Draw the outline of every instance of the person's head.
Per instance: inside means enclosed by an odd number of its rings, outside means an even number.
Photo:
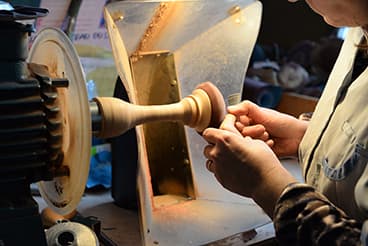
[[[368,31],[368,0],[305,0],[308,4],[315,12],[319,14],[324,18],[325,22],[335,27],[340,27],[344,26],[353,27],[359,26]],[[295,2],[299,0],[287,0],[290,2]]]

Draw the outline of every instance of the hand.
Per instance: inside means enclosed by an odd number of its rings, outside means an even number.
[[[238,121],[235,124],[236,128],[241,132],[243,136],[248,136],[262,140],[266,142],[270,146],[277,156],[281,157],[284,156],[296,156],[298,149],[300,143],[308,126],[308,122],[296,119],[296,118],[286,114],[281,113],[271,109],[263,108],[249,101],[244,101],[239,104],[228,107],[228,112],[236,116]],[[261,129],[263,127],[263,132]]]
[[[204,154],[210,161],[207,167],[209,171],[213,172],[217,180],[227,189],[240,195],[252,198],[272,217],[273,208],[283,188],[289,183],[296,181],[283,167],[274,153],[264,141],[260,140],[255,140],[249,137],[243,137],[235,126],[235,116],[228,114],[219,129],[209,128],[203,132],[203,136],[209,144],[204,148]]]

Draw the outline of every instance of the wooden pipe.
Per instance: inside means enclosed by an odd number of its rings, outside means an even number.
[[[187,96],[177,103],[162,105],[137,105],[131,104],[119,99],[111,97],[97,97],[93,99],[97,103],[101,119],[101,124],[100,129],[95,136],[102,138],[106,138],[118,136],[137,125],[153,121],[182,121],[184,124],[196,129],[199,133],[208,127],[218,127],[221,123],[225,114],[225,103],[221,93],[216,86],[209,82],[204,82],[197,86],[191,95]]]

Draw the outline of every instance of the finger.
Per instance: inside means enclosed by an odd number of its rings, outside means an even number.
[[[216,144],[218,141],[218,139],[222,131],[223,130],[221,130],[214,128],[206,128],[202,134],[202,137],[210,144]]]
[[[250,119],[255,122],[261,122],[263,121],[265,116],[264,115],[263,108],[254,103],[250,101],[246,100],[237,105],[231,106],[228,107],[228,112],[238,117],[242,115],[246,116]]]
[[[214,173],[215,169],[214,168],[214,164],[212,160],[207,160],[206,162],[206,166],[207,170],[213,173]]]
[[[266,142],[269,138],[269,133],[266,131],[265,131],[260,138],[260,140],[261,140]]]
[[[233,114],[237,116],[244,115],[248,115],[254,108],[259,107],[254,103],[250,101],[246,100],[238,104],[231,106],[228,107],[227,110],[230,114]]]
[[[249,136],[245,136],[244,139],[245,143],[248,144],[253,142],[254,140]]]
[[[226,130],[234,133],[238,135],[242,135],[241,134],[238,129],[237,129],[235,125],[236,119],[235,115],[227,114],[224,119],[221,125],[220,124],[220,129],[222,130]]]
[[[248,126],[252,124],[252,120],[246,115],[241,115],[238,117],[238,121],[242,123],[244,126]]]
[[[236,122],[235,123],[235,127],[239,130],[237,131],[242,132],[245,126],[245,125],[238,121]]]
[[[208,159],[212,159],[211,153],[214,147],[214,145],[212,144],[208,144],[210,145],[206,145],[204,148],[203,152],[204,156]]]
[[[266,142],[266,143],[271,149],[274,145],[274,140],[270,139],[269,138]]]
[[[236,116],[235,116],[231,114],[226,114],[224,119],[219,128],[222,129],[227,128],[225,127],[230,128],[234,126],[235,126]]]
[[[259,124],[255,125],[249,126],[243,128],[242,133],[243,136],[249,136],[253,138],[261,139],[266,131],[264,126]]]
[[[240,115],[247,115],[249,111],[249,108],[253,106],[251,105],[255,103],[250,102],[252,101],[245,100],[238,104],[230,106],[227,109],[229,113],[239,116]]]

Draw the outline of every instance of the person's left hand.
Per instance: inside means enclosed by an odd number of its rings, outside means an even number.
[[[228,113],[219,129],[211,128],[206,129],[203,133],[203,137],[209,143],[204,150],[204,154],[208,160],[206,164],[209,171],[213,173],[222,186],[231,191],[241,195],[252,198],[268,212],[272,213],[273,207],[283,188],[289,183],[296,180],[285,170],[272,150],[264,141],[242,136],[235,126],[236,117]]]

